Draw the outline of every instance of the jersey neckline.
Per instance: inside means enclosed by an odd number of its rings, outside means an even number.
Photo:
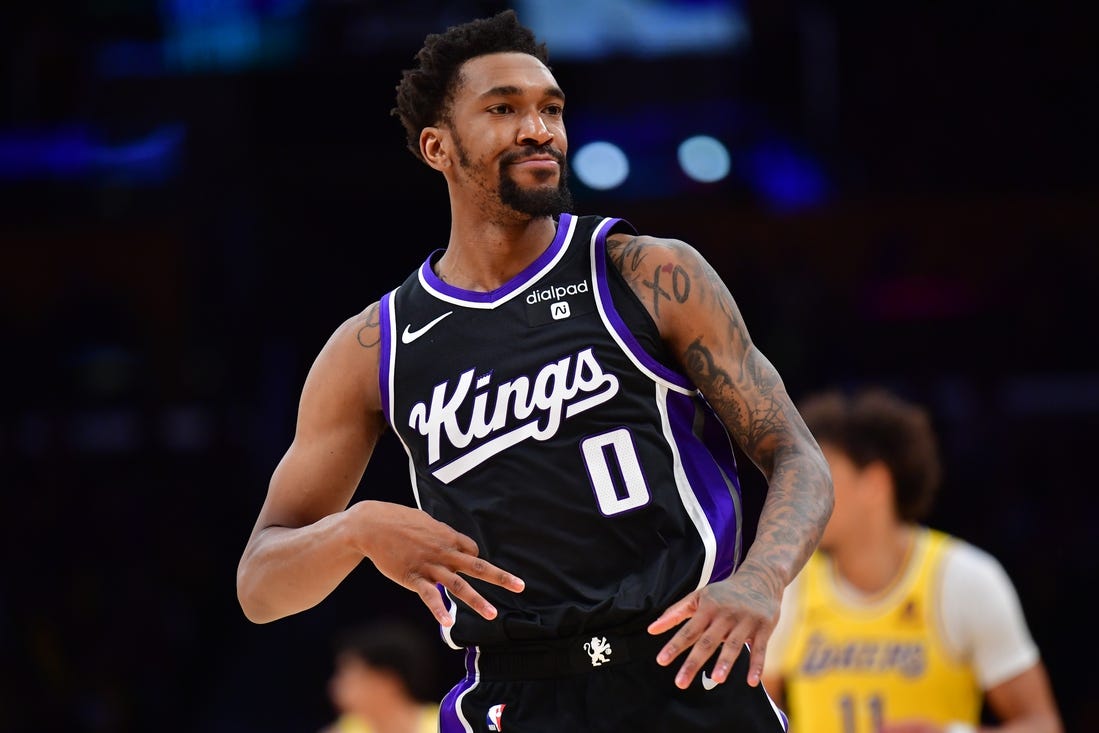
[[[452,304],[476,307],[493,307],[509,300],[535,282],[547,271],[554,266],[566,250],[576,226],[577,216],[564,212],[558,218],[555,236],[549,246],[529,265],[499,288],[485,292],[468,290],[451,285],[440,279],[431,266],[445,251],[445,247],[432,251],[421,266],[418,274],[421,285],[429,292],[439,298]]]
[[[844,578],[838,571],[833,561],[829,558],[825,566],[825,580],[837,600],[855,611],[867,613],[877,613],[895,606],[910,592],[922,570],[931,549],[931,533],[921,526],[915,526],[913,541],[908,549],[900,570],[887,586],[876,592],[862,591]]]

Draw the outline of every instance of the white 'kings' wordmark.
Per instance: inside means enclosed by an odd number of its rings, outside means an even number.
[[[439,461],[443,434],[452,447],[465,450],[475,440],[498,434],[432,473],[446,484],[475,467],[492,456],[526,439],[546,440],[556,434],[563,420],[592,408],[610,399],[618,392],[619,384],[616,376],[604,372],[592,352],[591,347],[546,365],[533,379],[523,376],[496,386],[495,391],[490,391],[491,373],[478,378],[477,391],[471,393],[476,368],[460,373],[452,390],[450,380],[435,386],[429,406],[422,401],[414,405],[409,414],[409,426],[427,438],[429,465]],[[458,414],[470,400],[471,409],[467,426],[459,425]],[[505,432],[510,419],[528,421]]]

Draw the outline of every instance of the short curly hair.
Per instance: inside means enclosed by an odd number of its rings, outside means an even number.
[[[420,133],[424,128],[448,121],[453,94],[457,86],[461,66],[470,59],[493,53],[518,52],[534,56],[548,66],[548,53],[545,43],[537,41],[533,31],[520,24],[516,11],[509,9],[488,17],[449,27],[445,32],[428,35],[422,47],[415,57],[417,64],[415,68],[404,70],[396,89],[396,106],[390,112],[399,119],[405,129],[407,149],[419,160],[423,160],[419,144]]]
[[[904,521],[916,522],[927,519],[940,486],[942,469],[938,443],[928,411],[882,386],[863,386],[849,395],[837,389],[824,391],[810,396],[799,404],[799,410],[808,427],[819,443],[832,445],[842,451],[860,468],[880,459],[888,469],[895,483],[895,506],[899,517]]]
[[[436,698],[437,672],[437,660],[431,639],[420,627],[404,619],[394,616],[385,616],[345,628],[333,638],[333,651],[337,658],[346,655],[374,668],[387,671],[397,676],[410,696],[422,702],[430,701]]]

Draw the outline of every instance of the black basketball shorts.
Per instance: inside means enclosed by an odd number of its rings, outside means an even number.
[[[446,695],[441,706],[439,733],[784,733],[788,726],[785,714],[776,706],[761,685],[753,688],[747,684],[748,648],[743,649],[725,683],[715,685],[710,678],[717,655],[712,656],[685,691],[676,687],[673,680],[686,655],[686,651],[666,668],[656,664],[655,656],[675,631],[656,637],[643,632],[626,637],[609,634],[490,651],[474,649],[466,650],[466,676]]]

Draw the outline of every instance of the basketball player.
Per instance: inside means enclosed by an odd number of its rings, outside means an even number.
[[[277,468],[238,569],[238,595],[247,618],[264,623],[319,604],[363,559],[422,599],[438,620],[445,642],[466,652],[467,674],[441,702],[441,731],[678,731],[784,731],[785,719],[759,684],[765,650],[785,589],[814,549],[832,508],[832,488],[826,462],[772,366],[754,345],[728,288],[695,249],[682,241],[637,235],[622,219],[572,214],[566,171],[565,96],[548,67],[546,48],[508,11],[430,35],[398,85],[396,110],[413,155],[444,176],[452,214],[449,240],[402,283],[335,330],[305,379],[294,440]],[[417,508],[352,498],[378,438],[388,426],[406,450]],[[742,553],[740,492],[730,437],[756,463],[770,483],[753,544]]]
[[[938,448],[927,411],[882,388],[869,387],[850,397],[839,390],[814,394],[800,404],[802,414],[829,459],[835,486],[835,507],[819,548],[785,594],[780,621],[771,639],[765,669],[765,687],[788,704],[791,733],[972,733],[978,729],[984,701],[1005,727],[979,729],[1031,733],[1059,733],[1062,728],[1046,671],[1024,619],[1017,593],[1001,565],[989,554],[957,538],[919,524],[929,511],[940,481]]]

